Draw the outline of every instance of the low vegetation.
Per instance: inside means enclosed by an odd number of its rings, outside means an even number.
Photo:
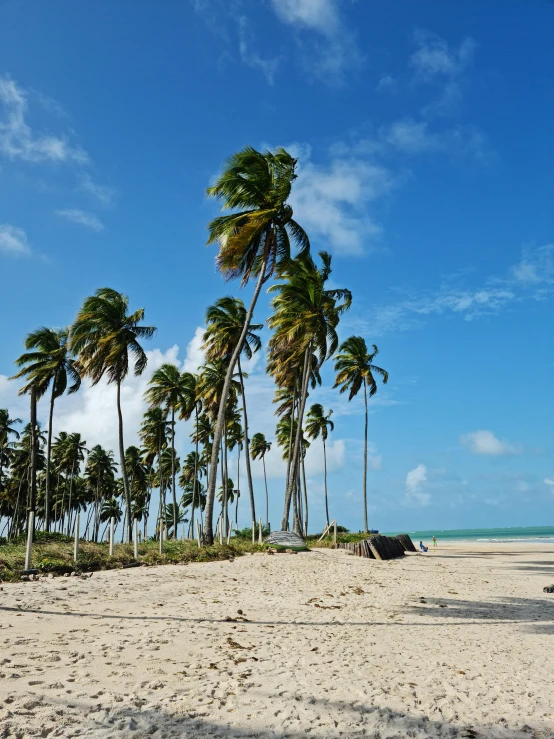
[[[136,562],[147,565],[172,564],[230,559],[245,554],[263,551],[263,547],[244,539],[233,540],[228,544],[198,547],[195,541],[170,540],[165,543],[164,552],[160,555],[158,541],[149,541],[139,544],[138,551],[139,555],[138,560],[134,559],[133,545],[123,544],[115,545],[113,558],[109,556],[109,548],[107,543],[80,542],[78,562],[73,562],[73,539],[59,534],[46,535],[37,532],[37,539],[33,549],[33,567],[41,574],[51,573],[57,575],[74,572],[78,573],[121,568]],[[22,537],[16,541],[0,545],[0,581],[6,582],[19,580],[23,573],[25,557],[25,543]]]

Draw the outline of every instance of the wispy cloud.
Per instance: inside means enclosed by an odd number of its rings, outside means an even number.
[[[71,162],[79,164],[84,164],[88,162],[88,155],[80,146],[69,143],[67,136],[42,133],[33,130],[26,119],[28,100],[26,92],[20,87],[8,76],[0,76],[0,155],[12,160],[19,160],[32,163],[48,162],[57,163]]]
[[[397,89],[398,83],[395,77],[394,77],[389,74],[385,74],[380,78],[376,87],[376,92],[393,92]]]
[[[482,285],[473,287],[456,284],[454,280],[445,280],[438,290],[424,293],[395,288],[394,292],[400,294],[404,293],[406,297],[398,302],[377,306],[372,309],[365,309],[363,317],[353,314],[346,317],[344,321],[354,327],[371,326],[371,334],[375,336],[396,331],[401,331],[419,327],[424,319],[436,315],[459,315],[469,322],[483,316],[495,315],[508,308],[513,304],[525,300],[545,300],[554,292],[554,275],[552,261],[554,246],[548,245],[534,250],[527,249],[518,264],[509,268],[506,275],[489,277]]]
[[[79,179],[78,189],[86,193],[103,206],[106,207],[112,206],[117,195],[117,189],[97,183],[88,173],[82,173]]]
[[[30,254],[31,250],[28,243],[27,235],[23,229],[7,224],[0,224],[0,254],[4,254],[10,256],[26,256]]]
[[[447,41],[430,31],[419,29],[414,33],[414,39],[417,47],[410,60],[410,65],[421,78],[429,80],[439,77],[453,78],[464,72],[473,60],[476,45],[474,40],[468,37],[463,40],[457,48],[449,45]]]
[[[239,51],[241,59],[244,63],[253,68],[261,70],[270,86],[274,84],[276,72],[282,60],[280,57],[272,57],[264,58],[258,52],[253,49],[253,35],[246,16],[242,15],[237,18],[239,37]]]
[[[74,223],[79,224],[98,232],[104,229],[104,225],[94,213],[92,213],[77,209],[63,209],[55,211],[56,215]]]
[[[460,436],[460,443],[464,446],[473,454],[477,455],[496,456],[511,456],[520,452],[520,449],[506,440],[499,440],[491,430],[478,430]]]
[[[301,47],[306,56],[305,65],[308,73],[328,84],[343,84],[346,71],[358,67],[362,58],[355,37],[346,27],[340,16],[337,0],[271,0],[275,13],[280,20],[298,32],[304,31],[314,34],[316,38],[307,42],[303,39]]]

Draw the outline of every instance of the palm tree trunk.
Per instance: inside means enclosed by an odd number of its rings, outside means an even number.
[[[50,529],[50,471],[51,453],[53,424],[53,417],[55,398],[54,392],[56,385],[56,376],[54,376],[52,384],[52,391],[50,401],[49,419],[47,443],[46,471],[45,490],[45,500],[44,504],[45,514],[45,529],[48,533]]]
[[[304,353],[304,367],[300,400],[300,404],[297,423],[297,429],[294,446],[294,450],[290,468],[290,479],[286,490],[284,512],[282,523],[282,530],[288,530],[288,524],[291,498],[294,490],[294,482],[297,475],[300,446],[300,442],[302,434],[302,425],[307,396],[307,391],[309,376],[309,362],[311,358],[311,340]],[[294,429],[291,426],[291,435]]]
[[[262,285],[266,278],[265,271],[268,257],[264,255],[251,303],[246,315],[244,325],[237,343],[230,360],[220,401],[217,419],[215,426],[212,453],[210,463],[210,475],[208,481],[207,495],[204,519],[204,537],[207,544],[213,544],[213,513],[215,497],[217,475],[218,453],[224,427],[226,406],[234,368],[242,351],[245,339],[251,323],[253,312],[261,290]]]
[[[251,517],[253,529],[255,526],[256,518],[255,503],[251,470],[249,444],[248,427],[248,419],[247,414],[244,381],[241,367],[240,354],[238,360],[238,369],[241,387],[243,414],[244,436],[246,455],[245,454],[247,477],[251,508]]]
[[[235,519],[235,528],[238,529],[238,509],[240,493],[240,458],[241,446],[239,441],[238,447],[237,462],[237,479],[236,496]]]
[[[326,447],[325,438],[323,438],[324,463],[324,489],[325,497],[326,519],[326,525],[329,526],[329,516],[328,501],[327,480],[327,476],[326,453]]]
[[[177,505],[176,494],[175,451],[175,414],[174,407],[172,407],[172,491],[173,513],[173,538],[177,538]]]
[[[125,499],[128,512],[131,508],[131,498],[125,463],[125,455],[123,435],[123,418],[121,408],[121,383],[118,379],[117,384],[117,404],[119,427],[119,440],[120,466],[122,475]],[[127,540],[130,544],[132,540],[132,528],[131,515],[128,516]]]
[[[195,505],[196,483],[198,471],[197,469],[198,465],[199,444],[198,431],[198,404],[195,402],[195,425],[196,429],[195,442],[195,453],[194,474],[191,505],[192,506],[191,515],[191,526],[192,538],[195,538],[196,533],[195,530]]]
[[[70,532],[71,514],[72,492],[74,473],[75,467],[75,463],[74,461],[72,468],[70,479],[69,493],[68,508],[68,518],[66,530],[66,534],[68,537]]]
[[[262,456],[262,460],[264,472],[265,491],[266,495],[266,526],[269,527],[268,510],[268,497],[267,478],[266,474],[265,457],[265,451]]]
[[[304,507],[305,511],[304,530],[304,536],[307,536],[308,530],[308,504],[307,489],[305,467],[305,461],[303,456],[301,461],[302,469],[303,484],[304,494]]]
[[[31,425],[31,454],[30,477],[30,489],[29,512],[35,513],[36,507],[37,479],[36,480],[37,464],[37,409],[36,390],[33,386],[31,390],[30,419]],[[32,543],[34,539],[34,515],[33,520],[32,530],[28,531],[28,537]]]
[[[364,391],[365,413],[364,440],[364,461],[363,484],[364,517],[364,533],[368,534],[368,522],[367,499],[367,448],[368,426],[368,407],[367,398],[366,381],[364,377]]]
[[[296,396],[297,376],[296,372],[293,387],[293,394],[291,406],[290,423],[289,444],[287,460],[286,488],[287,490],[290,480],[290,474],[292,454],[293,431],[294,425],[294,416],[296,404]]]

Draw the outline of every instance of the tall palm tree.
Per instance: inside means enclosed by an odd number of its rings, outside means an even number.
[[[315,440],[321,436],[323,445],[324,457],[324,487],[326,515],[326,524],[329,525],[329,514],[328,502],[327,479],[326,450],[326,443],[329,431],[334,431],[334,425],[330,418],[333,412],[331,409],[326,416],[323,406],[318,403],[312,405],[307,415],[306,422],[306,432],[308,437]]]
[[[0,409],[0,492],[3,487],[3,467],[7,459],[6,451],[9,449],[12,442],[10,442],[10,436],[14,436],[18,440],[20,435],[13,425],[22,423],[21,419],[17,418],[10,418],[9,415],[8,409]]]
[[[240,339],[246,319],[246,309],[243,303],[239,298],[223,297],[207,309],[206,318],[206,330],[204,334],[204,346],[208,360],[221,359],[230,359],[237,344]],[[246,450],[246,467],[251,509],[252,526],[254,529],[256,520],[255,503],[249,453],[248,421],[244,381],[244,377],[241,365],[241,353],[237,359],[238,372],[241,390],[244,432],[244,442]],[[261,339],[254,333],[263,329],[263,324],[251,324],[245,334],[242,352],[248,361],[254,354],[261,348]]]
[[[199,379],[198,375],[188,372],[182,372],[182,391],[179,408],[179,420],[183,420],[187,421],[191,418],[193,413],[195,417],[195,426],[193,434],[193,440],[195,444],[194,469],[194,479],[196,479],[198,474],[198,463],[200,458],[199,451],[200,438],[199,425],[199,414],[201,413],[203,406],[199,393]],[[195,537],[195,504],[194,497],[196,489],[193,485],[192,493],[193,497],[192,503],[190,529]]]
[[[175,412],[186,404],[185,396],[187,392],[185,381],[177,366],[169,363],[165,363],[155,371],[149,383],[149,388],[144,395],[151,408],[158,407],[165,408],[166,414],[171,413],[171,440],[172,460],[175,460]],[[174,465],[171,471],[172,510],[175,516],[173,523],[173,535],[177,536],[177,519],[178,507],[176,493],[176,471]]]
[[[42,327],[27,335],[25,342],[26,351],[14,363],[22,368],[12,379],[25,378],[26,384],[18,394],[29,393],[31,386],[35,388],[37,402],[42,397],[51,385],[46,464],[45,495],[44,505],[45,511],[45,529],[49,532],[50,488],[50,465],[54,408],[55,400],[65,392],[69,383],[68,395],[79,390],[81,382],[78,363],[71,355],[68,343],[70,330],[66,329],[55,330],[50,328]]]
[[[250,453],[253,460],[260,458],[263,464],[266,499],[266,526],[269,526],[268,511],[268,492],[265,459],[265,454],[269,452],[271,448],[271,442],[268,442],[264,434],[258,431],[252,438],[250,444]]]
[[[131,511],[131,497],[125,465],[125,451],[123,433],[123,418],[121,408],[121,385],[129,371],[129,354],[134,359],[134,376],[141,375],[147,365],[147,357],[138,340],[151,338],[156,331],[155,327],[139,325],[144,318],[144,308],[129,314],[129,302],[128,297],[110,288],[99,288],[94,295],[86,299],[71,329],[70,348],[79,358],[83,373],[89,377],[95,386],[106,374],[109,383],[115,383],[117,387],[117,409],[118,413],[120,466],[127,509]],[[130,514],[128,520],[128,541],[132,540],[132,524]]]
[[[227,399],[235,366],[243,347],[262,284],[267,280],[289,260],[291,239],[303,251],[309,251],[309,239],[305,232],[292,218],[293,212],[288,200],[296,173],[296,160],[281,147],[273,152],[260,153],[251,147],[247,147],[230,158],[214,186],[208,189],[208,195],[220,200],[224,208],[233,212],[214,219],[209,226],[208,244],[219,243],[219,249],[216,264],[226,279],[240,278],[244,286],[253,275],[258,278],[241,333],[229,361],[216,419],[208,485],[205,521],[205,537],[208,543],[213,543],[213,511],[216,487],[218,456],[225,420]]]
[[[378,352],[377,346],[373,344],[373,351],[369,352],[364,338],[359,336],[353,336],[342,342],[335,360],[336,381],[334,387],[340,387],[340,392],[349,391],[349,402],[355,397],[363,385],[364,392],[365,414],[364,437],[364,461],[363,484],[364,514],[364,532],[368,533],[367,498],[367,447],[368,425],[368,394],[370,399],[378,390],[376,375],[380,376],[385,385],[388,381],[388,372],[372,363]]]
[[[302,372],[299,393],[298,422],[290,465],[290,474],[287,483],[282,528],[288,527],[290,505],[298,479],[303,420],[310,376],[314,369],[318,372],[325,359],[333,355],[338,345],[337,327],[341,314],[350,307],[352,298],[349,289],[327,289],[326,283],[331,273],[331,256],[325,252],[320,252],[322,266],[318,268],[310,255],[302,255],[291,261],[283,274],[284,280],[268,289],[276,294],[272,301],[274,312],[267,324],[276,331],[270,342],[270,350],[278,358],[273,360],[273,374],[280,372],[283,366],[296,366],[295,378]]]

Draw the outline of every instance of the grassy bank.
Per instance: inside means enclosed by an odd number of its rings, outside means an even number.
[[[78,562],[73,562],[73,538],[57,535],[47,536],[40,533],[33,547],[32,566],[41,574],[51,573],[58,575],[73,572],[87,572],[119,568],[135,562],[132,544],[115,544],[113,557],[109,556],[108,543],[96,544],[84,541],[80,542]],[[171,564],[187,562],[201,562],[227,559],[264,550],[258,544],[254,545],[249,541],[233,539],[229,545],[216,545],[199,548],[196,542],[186,541],[165,541],[163,554],[160,555],[158,542],[150,541],[140,544],[138,561],[148,565]],[[25,554],[25,541],[17,541],[13,543],[0,545],[0,581],[19,581],[24,568]]]

